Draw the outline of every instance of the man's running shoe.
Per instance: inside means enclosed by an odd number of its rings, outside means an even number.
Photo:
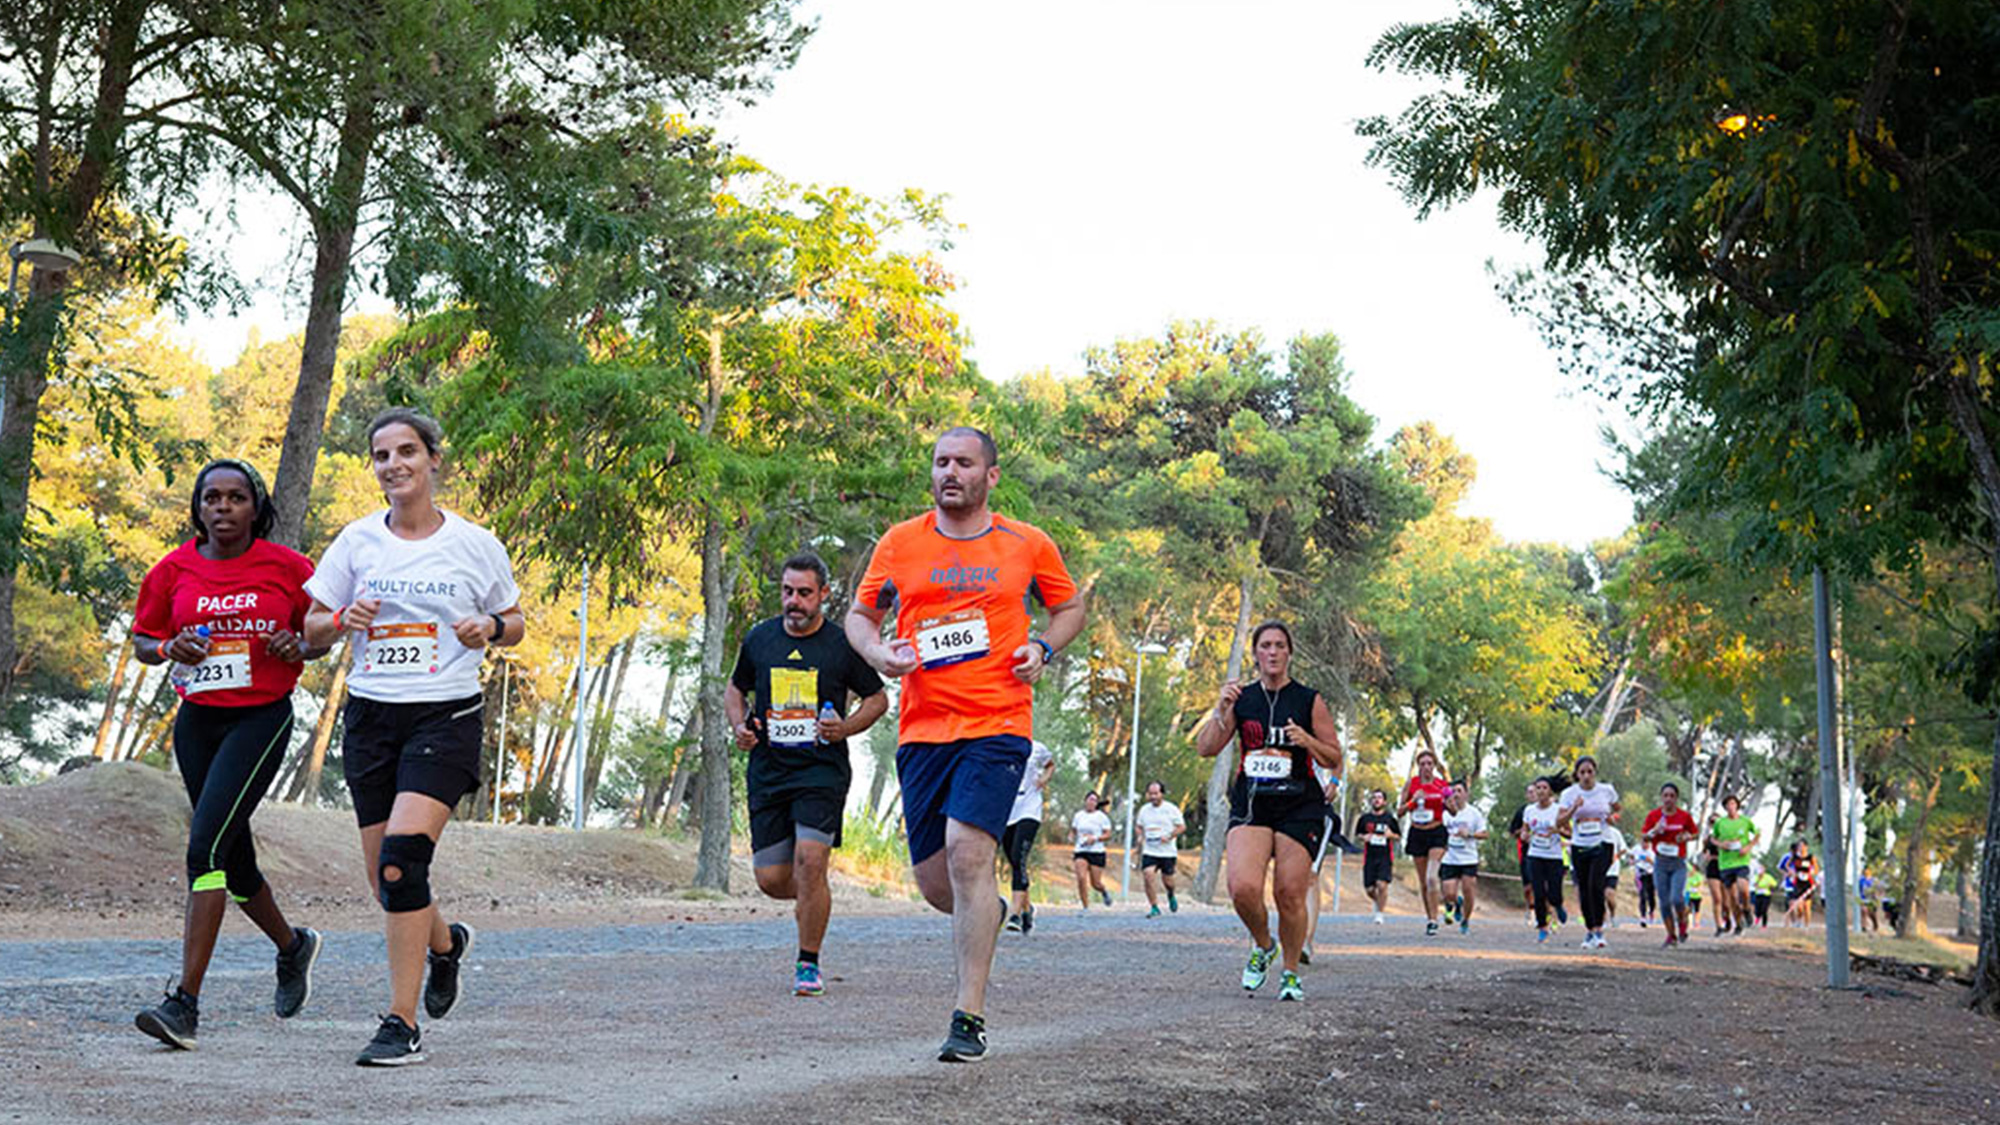
[[[824,995],[825,991],[821,970],[818,964],[799,960],[795,965],[794,996],[815,997]]]
[[[1441,909],[1442,920],[1444,924],[1448,925],[1456,922],[1457,918],[1457,905],[1455,901],[1444,903]]]
[[[1112,905],[1111,897],[1106,889],[1100,888],[1099,892],[1104,906],[1108,908]]]
[[[1282,973],[1280,990],[1277,997],[1281,1001],[1302,1001],[1304,997],[1302,985],[1299,977],[1294,971],[1286,970]]]
[[[1259,948],[1253,947],[1242,975],[1242,986],[1247,991],[1255,991],[1265,983],[1269,967],[1276,954],[1277,948],[1275,943],[1269,948]]]
[[[1670,949],[1675,947],[1678,943],[1676,936],[1671,932],[1666,936],[1663,947]]]
[[[1463,935],[1469,933],[1469,918],[1461,918],[1459,925],[1459,932]]]
[[[1023,932],[1022,925],[1021,915],[1017,914],[1010,914],[1007,918],[1004,927],[1005,932],[1011,932],[1018,933]]]
[[[1310,946],[1304,946],[1300,952],[1300,961],[1301,965],[1310,965],[1311,961],[1312,953]]]
[[[985,1023],[982,1017],[955,1010],[953,1014],[949,1034],[939,1050],[938,1060],[942,1062],[979,1062],[986,1056],[988,1050]]]
[[[183,1050],[194,1050],[197,1045],[198,1017],[198,999],[177,987],[166,995],[161,1003],[138,1013],[135,1018],[135,1027],[171,1047]]]
[[[310,997],[312,989],[311,974],[322,944],[320,934],[308,927],[294,927],[295,941],[292,950],[279,952],[276,956],[276,982],[274,1009],[278,1018],[288,1018],[298,1013]]]
[[[1384,915],[1379,911],[1374,911],[1372,918],[1373,924],[1380,925],[1384,925]]]
[[[1161,916],[1161,909],[1156,905],[1152,905],[1146,917],[1149,919]]]
[[[1548,928],[1544,927],[1538,929],[1537,944],[1544,944],[1549,940],[1550,932]]]
[[[1173,890],[1169,889],[1167,895],[1170,913],[1178,913],[1178,900]]]
[[[1428,920],[1425,926],[1425,936],[1430,937],[1436,936],[1439,930],[1439,924],[1434,920]]]
[[[1556,910],[1558,925],[1566,925],[1569,919],[1566,910],[1562,905],[1557,905]]]
[[[392,1067],[424,1062],[420,1030],[407,1024],[395,1014],[384,1016],[374,1037],[356,1058],[356,1063],[361,1066]]]
[[[448,928],[453,940],[452,952],[441,955],[434,952],[427,952],[429,971],[423,997],[427,1014],[433,1019],[442,1019],[452,1011],[460,996],[460,965],[471,949],[475,935],[471,927],[463,923],[453,921]]]
[[[1024,909],[1020,916],[1021,924],[1020,932],[1026,934],[1032,931],[1035,913],[1034,908],[1030,905]]]

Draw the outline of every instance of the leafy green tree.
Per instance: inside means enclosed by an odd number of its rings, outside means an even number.
[[[1684,503],[1734,512],[1734,541],[1742,554],[1859,577],[1911,565],[1919,543],[1947,537],[1980,541],[2000,594],[2000,458],[1992,441],[1995,343],[2000,340],[2000,195],[2000,121],[1989,111],[2000,27],[1978,0],[1882,5],[1854,0],[1777,0],[1745,5],[1527,5],[1508,0],[1463,0],[1455,17],[1391,30],[1370,59],[1435,80],[1400,116],[1365,121],[1373,156],[1422,212],[1468,198],[1479,186],[1497,188],[1502,222],[1542,243],[1553,267],[1629,263],[1677,309],[1698,361],[1663,369],[1633,388],[1640,403],[1690,405],[1708,433],[1699,467],[1676,491]],[[1972,1003],[2000,1018],[2000,787],[1989,796],[1982,884],[1982,942]],[[2000,728],[1995,729],[1992,769],[2000,772]]]

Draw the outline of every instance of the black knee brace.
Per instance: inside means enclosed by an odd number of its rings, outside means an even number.
[[[428,879],[428,868],[435,851],[435,842],[422,835],[390,835],[383,838],[379,853],[378,872],[379,900],[386,911],[392,913],[414,912],[429,906],[432,900]],[[399,871],[393,880],[389,873],[392,867]]]

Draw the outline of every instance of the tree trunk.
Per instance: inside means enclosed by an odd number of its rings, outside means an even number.
[[[92,757],[101,760],[105,757],[106,743],[112,727],[118,699],[134,649],[133,642],[128,638],[122,646],[108,685],[105,703],[93,744]]]
[[[668,791],[667,801],[661,824],[670,828],[677,825],[690,777],[693,772],[692,763],[699,754],[698,736],[700,731],[702,707],[698,698],[691,710],[679,736],[679,745]]]
[[[1195,898],[1212,904],[1226,846],[1226,829],[1229,813],[1229,791],[1235,773],[1236,759],[1226,745],[1216,756],[1207,784],[1206,811],[1201,858],[1193,885]],[[1225,671],[1225,681],[1238,681],[1241,675],[1253,617],[1256,574],[1253,568],[1240,578],[1238,615]]]
[[[325,696],[324,705],[315,727],[306,767],[286,797],[286,801],[299,802],[310,796],[312,805],[317,805],[324,762],[335,723],[344,702],[346,681],[349,664],[349,634],[344,634],[341,645],[333,654],[334,670],[331,682]]]
[[[1618,716],[1623,710],[1629,683],[1629,677],[1637,635],[1636,629],[1627,629],[1625,651],[1621,657],[1612,681],[1608,689],[1604,712],[1601,716],[1592,741],[1593,745],[1610,734]]]
[[[600,702],[586,766],[584,805],[585,809],[592,808],[615,728],[619,703],[637,639],[636,632],[624,641],[621,647],[615,673],[612,677],[608,697]]]
[[[1930,818],[1936,803],[1943,779],[1943,772],[1935,772],[1932,776],[1921,803],[1916,824],[1907,841],[1902,889],[1899,897],[1903,907],[1896,929],[1898,937],[1929,936],[1928,916],[1930,881],[1928,874],[1926,835]],[[1839,873],[1827,872],[1828,877],[1839,877]]]
[[[375,94],[371,83],[356,79],[348,86],[333,169],[324,201],[311,213],[315,250],[308,309],[298,375],[289,410],[278,471],[270,494],[276,516],[270,539],[300,549],[333,380],[348,278],[370,158],[378,135]]]
[[[163,668],[161,676],[149,682],[142,667],[127,705],[119,736],[122,750],[113,756],[113,760],[131,760],[140,754],[143,735],[152,713],[152,703],[159,695],[168,674]]]
[[[58,191],[53,133],[57,111],[52,96],[61,54],[59,26],[52,12],[49,17],[49,53],[34,63],[37,132],[32,171],[32,193],[50,208],[52,225],[34,233],[53,237],[60,243],[89,248],[104,213],[103,199],[113,189],[112,170],[122,163],[119,150],[126,128],[126,105],[151,0],[119,0],[106,11],[102,31],[89,50],[100,68],[91,116],[66,183]],[[69,272],[32,267],[26,299],[11,318],[0,358],[18,357],[20,363],[0,372],[0,551],[0,705],[9,699],[23,663],[17,640],[14,604],[41,401],[61,352],[57,346],[66,309]]]
[[[731,745],[723,703],[723,663],[729,596],[724,578],[723,531],[720,517],[711,506],[704,514],[702,544],[703,629],[699,689],[702,710],[701,769],[702,778],[701,809],[702,822],[695,885],[725,892],[729,890],[729,858],[732,797]]]

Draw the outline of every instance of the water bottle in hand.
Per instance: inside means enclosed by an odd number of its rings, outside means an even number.
[[[831,701],[824,701],[819,711],[818,719],[821,724],[831,721],[838,721],[841,716],[839,712]],[[820,735],[816,735],[816,741],[822,745],[826,743],[826,739]]]
[[[187,693],[186,689],[193,676],[193,666],[176,661],[169,672],[170,684],[177,695],[184,697]],[[205,624],[196,627],[197,634],[207,640],[211,635],[209,627]]]

